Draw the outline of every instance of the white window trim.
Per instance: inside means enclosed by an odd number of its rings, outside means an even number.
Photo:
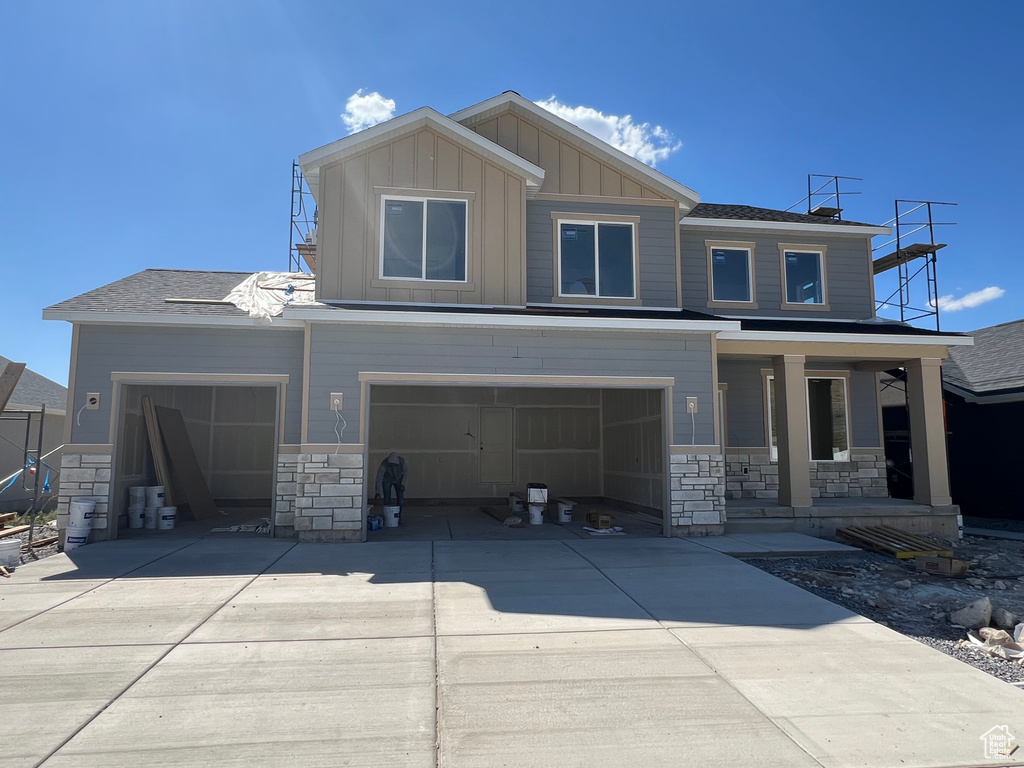
[[[410,281],[436,284],[434,283],[463,284],[469,281],[469,200],[460,198],[385,194],[380,197],[379,254],[379,264],[378,279],[389,281]],[[465,238],[464,251],[464,276],[462,280],[439,280],[426,277],[427,209],[427,205],[429,201],[446,202],[460,202],[464,204],[464,234]],[[421,241],[421,277],[385,276],[384,268],[385,228],[388,201],[402,201],[421,202],[423,206],[423,217]]]
[[[804,372],[807,433],[808,461],[815,464],[824,464],[850,461],[852,454],[852,440],[850,414],[850,384],[849,377],[840,373]],[[815,459],[810,456],[811,448],[811,432],[809,402],[809,383],[811,379],[818,379],[839,380],[843,382],[844,400],[844,418],[846,427],[847,439],[846,458]],[[772,443],[771,426],[771,383],[775,378],[774,374],[766,374],[764,388],[767,440],[770,462],[778,463],[778,447]]]
[[[555,238],[558,244],[556,257],[557,267],[557,297],[567,299],[581,299],[609,301],[635,301],[638,297],[638,281],[637,222],[628,218],[619,219],[602,217],[589,219],[581,218],[559,218],[555,220]],[[595,294],[562,294],[561,226],[564,224],[593,226],[595,230],[594,246]],[[602,224],[629,226],[631,230],[632,250],[633,293],[628,296],[605,296],[600,293],[600,249],[599,226]]]
[[[785,310],[826,311],[830,309],[829,305],[827,271],[826,261],[827,255],[827,246],[779,243],[782,295],[781,308]],[[789,302],[788,297],[788,279],[786,267],[786,253],[805,254],[816,254],[818,258],[822,302],[816,303]]]
[[[748,242],[706,241],[708,264],[708,284],[709,290],[708,307],[737,308],[757,308],[754,254],[756,244]],[[749,300],[724,300],[716,299],[714,293],[714,267],[713,250],[745,251],[747,255],[747,283]]]

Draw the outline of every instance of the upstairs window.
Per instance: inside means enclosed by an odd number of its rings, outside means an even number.
[[[785,296],[785,304],[794,305],[825,305],[824,250],[796,250],[782,247],[782,255]]]
[[[400,197],[383,197],[382,202],[382,238],[381,278],[466,282],[467,229],[468,203],[464,200]]]
[[[709,245],[711,292],[711,301],[715,303],[753,303],[752,256],[752,247],[720,247]]]
[[[557,229],[559,297],[636,298],[636,275],[635,226],[634,222],[569,220],[557,220]]]

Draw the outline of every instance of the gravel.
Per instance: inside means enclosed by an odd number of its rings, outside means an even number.
[[[918,573],[913,562],[899,561],[891,556],[872,552],[784,558],[743,558],[746,562],[828,600],[886,626],[1009,683],[1024,684],[1024,664],[988,656],[958,643],[966,638],[966,630],[952,625],[948,614],[986,595],[994,606],[1004,608],[1024,617],[1024,577],[1024,554],[1024,542],[965,536],[962,542],[954,542],[956,557],[972,561],[969,575],[980,587],[961,579]],[[1004,581],[1008,589],[1000,590],[993,586],[996,580]],[[910,589],[897,588],[897,582],[911,581]]]
[[[58,542],[54,542],[50,544],[40,547],[36,547],[29,550],[22,549],[20,560],[21,565],[33,562],[58,553]],[[56,527],[45,525],[36,525],[33,530],[33,540],[36,541],[54,536],[57,532]],[[28,543],[29,539],[29,531],[25,531],[12,537],[20,539],[24,543]]]
[[[965,527],[1024,533],[1024,519],[1013,519],[991,518],[968,516],[964,516],[964,525]]]

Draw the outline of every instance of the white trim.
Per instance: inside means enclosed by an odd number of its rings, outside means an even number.
[[[851,413],[849,376],[839,375],[823,375],[819,372],[810,373],[804,371],[808,456],[808,461],[813,464],[825,464],[852,461],[853,452],[850,415]],[[844,396],[844,417],[847,442],[846,458],[814,459],[811,455],[812,448],[811,441],[811,415],[809,391],[809,382],[812,379],[838,380],[843,382]],[[772,444],[771,426],[773,410],[771,403],[771,390],[776,377],[773,373],[765,375],[765,391],[767,415],[767,428],[769,432],[767,443],[770,462],[778,462],[778,446]],[[778,422],[778,417],[776,412],[776,422]]]
[[[971,392],[948,382],[943,381],[943,386],[946,390],[961,397],[967,402],[982,405],[991,405],[1024,401],[1024,392],[1019,392],[988,395],[984,393],[977,393]]]
[[[638,255],[637,250],[637,229],[634,221],[610,221],[579,218],[558,218],[555,223],[556,229],[556,239],[558,244],[557,255],[557,296],[561,298],[581,298],[634,300],[638,299],[637,268]],[[594,240],[593,259],[595,278],[595,294],[588,294],[562,293],[562,232],[561,228],[563,224],[589,226],[594,227]],[[632,295],[627,296],[606,296],[601,293],[600,280],[600,225],[629,226],[631,231],[631,267],[630,272],[633,285]]]
[[[769,331],[720,331],[718,340],[735,341],[813,342],[870,344],[903,345],[924,345],[935,344],[945,346],[973,346],[973,337],[965,337],[913,336],[873,334],[793,332]]]
[[[805,223],[708,218],[685,217],[680,220],[680,225],[699,227],[720,228],[804,231],[820,234],[827,233],[869,235],[886,235],[891,234],[891,228],[887,227],[868,225],[833,225]]]
[[[737,321],[631,318],[611,317],[603,318],[570,316],[556,317],[537,315],[512,316],[508,315],[435,313],[395,310],[360,310],[292,307],[285,309],[285,316],[294,321],[348,323],[361,324],[437,327],[475,327],[542,328],[584,330],[663,331],[681,333],[704,333],[738,329]],[[566,309],[566,305],[558,305],[562,309]]]
[[[382,280],[413,281],[428,283],[455,283],[464,284],[469,282],[468,270],[469,264],[469,199],[446,198],[392,194],[380,194],[379,264],[378,278]],[[434,279],[426,277],[428,204],[432,201],[445,202],[461,202],[464,207],[463,256],[463,268],[464,276],[462,280]],[[386,209],[388,200],[417,202],[422,203],[422,225],[420,277],[388,276],[384,274],[384,258]]]
[[[74,323],[91,324],[144,325],[172,325],[199,327],[233,327],[256,328],[267,330],[280,329],[284,330],[303,329],[302,321],[278,317],[273,318],[269,325],[258,324],[255,320],[247,316],[225,317],[194,315],[151,314],[113,311],[107,312],[101,311],[63,310],[43,309],[43,320],[62,320]]]
[[[510,108],[542,123],[554,131],[585,145],[607,162],[622,169],[641,176],[647,180],[653,188],[678,201],[681,209],[688,211],[700,202],[700,195],[694,191],[569,122],[513,92],[506,92],[485,101],[451,114],[448,118],[461,124],[481,120]]]
[[[794,307],[806,308],[816,306],[821,307],[822,311],[828,311],[829,304],[826,280],[825,258],[826,250],[823,246],[807,246],[799,249],[780,244],[782,267],[782,300],[783,309]],[[818,279],[819,286],[817,291],[820,301],[814,301],[802,302],[789,300],[788,283],[788,258],[791,254],[795,257],[803,255],[817,255]]]
[[[420,386],[455,385],[476,386],[485,383],[501,386],[523,385],[528,386],[536,385],[589,388],[670,388],[675,386],[676,377],[651,377],[590,375],[516,374],[462,373],[449,373],[445,374],[414,372],[393,372],[359,371],[358,378],[359,383],[380,384],[404,384]]]
[[[753,260],[753,249],[748,246],[722,246],[706,245],[710,252],[710,268],[708,272],[708,279],[710,287],[710,304],[736,304],[741,303],[755,305],[754,286],[752,278]],[[746,278],[749,298],[745,300],[727,299],[719,299],[715,297],[713,272],[714,268],[714,254],[715,250],[722,251],[746,251],[747,261]]]
[[[397,136],[425,126],[429,126],[462,144],[466,144],[527,181],[527,198],[533,198],[539,191],[544,179],[544,170],[428,107],[423,107],[300,155],[298,161],[308,186],[318,200],[319,168],[338,161],[368,147],[386,142]]]

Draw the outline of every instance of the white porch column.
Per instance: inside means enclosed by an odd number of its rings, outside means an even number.
[[[936,358],[923,358],[906,361],[907,384],[915,502],[932,506],[943,506],[952,504],[949,487],[941,376],[941,360]]]
[[[778,502],[782,505],[796,507],[809,507],[812,503],[809,475],[809,452],[804,355],[782,355],[772,358],[774,372],[776,423],[778,450],[779,480]]]

